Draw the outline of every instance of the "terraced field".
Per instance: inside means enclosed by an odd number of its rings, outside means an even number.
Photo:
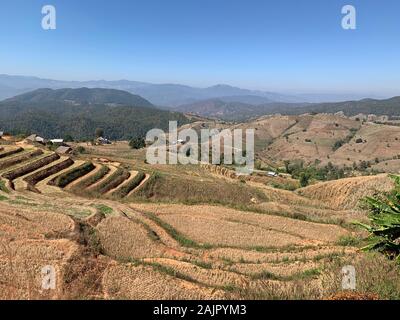
[[[11,147],[9,146],[0,150],[0,173],[2,178],[7,181],[10,188],[16,191],[28,190],[38,193],[51,190],[48,186],[52,186],[85,196],[90,197],[95,197],[100,196],[104,197],[122,199],[130,195],[141,187],[150,176],[140,171],[128,171],[123,168],[118,168],[113,165],[103,165],[89,161],[85,162],[73,160],[68,157],[58,155],[58,154],[34,148],[27,150],[20,147]]]
[[[6,146],[0,154],[8,153],[0,159],[0,175],[6,190],[0,188],[0,298],[57,299],[224,299],[236,298],[259,299],[323,299],[341,291],[341,267],[350,264],[357,267],[359,289],[377,294],[382,298],[390,298],[400,293],[398,269],[381,256],[370,256],[360,252],[362,234],[348,223],[359,213],[353,198],[356,191],[363,195],[376,191],[371,187],[376,183],[386,186],[386,176],[364,178],[313,186],[295,192],[280,190],[254,182],[224,181],[226,190],[257,190],[258,199],[249,199],[238,194],[238,199],[243,199],[243,206],[231,206],[208,202],[185,204],[175,201],[153,202],[151,197],[138,196],[155,194],[162,185],[153,183],[155,175],[137,162],[105,162],[88,157],[74,158],[35,148],[29,150]],[[186,169],[187,173],[178,170],[163,173],[173,175],[173,181],[207,182],[211,185],[217,178],[198,169]],[[47,265],[54,265],[57,276],[57,291],[41,291],[41,268]],[[382,282],[392,284],[390,293],[381,286]],[[202,190],[201,199],[207,199],[205,195],[216,190]],[[332,215],[342,219],[342,223],[328,220]],[[177,180],[183,174],[195,180]],[[339,199],[337,203],[329,202],[332,197]],[[174,187],[169,180],[167,188]],[[334,196],[338,191],[343,197]]]

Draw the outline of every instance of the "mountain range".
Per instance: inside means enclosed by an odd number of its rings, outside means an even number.
[[[209,99],[173,108],[173,110],[186,113],[190,113],[205,117],[231,121],[245,121],[265,115],[271,114],[294,115],[299,115],[309,113],[336,113],[341,111],[347,116],[354,116],[362,113],[366,115],[371,114],[393,116],[400,117],[400,97],[392,97],[394,98],[380,100],[374,99],[364,99],[357,101],[347,101],[335,103],[279,103],[275,102],[263,104],[248,104],[240,102],[228,101],[221,99]]]
[[[160,107],[175,107],[203,100],[218,98],[228,102],[238,102],[250,104],[262,104],[274,102],[294,103],[309,102],[325,102],[340,101],[354,99],[365,98],[366,96],[343,94],[285,94],[256,90],[249,90],[222,84],[213,86],[206,88],[199,88],[178,84],[155,84],[143,82],[126,80],[110,81],[101,80],[95,81],[63,81],[24,76],[0,75],[0,100],[6,99],[14,96],[41,88],[59,89],[64,88],[99,88],[123,90],[140,96]]]

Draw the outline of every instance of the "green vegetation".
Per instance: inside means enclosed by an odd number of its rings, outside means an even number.
[[[113,209],[105,205],[101,204],[93,206],[101,213],[105,215],[108,215],[113,213]]]
[[[322,181],[335,180],[343,178],[349,175],[353,170],[353,168],[347,167],[340,168],[334,165],[330,162],[325,166],[321,167],[313,165],[304,167],[304,161],[292,161],[294,162],[285,161],[286,172],[292,175],[293,178],[302,180],[300,182],[302,186],[308,185],[309,181],[313,179]]]
[[[101,128],[96,128],[95,133],[95,137],[98,138],[103,137],[104,135],[104,130]]]
[[[142,137],[136,137],[131,140],[130,139],[129,146],[133,149],[141,149],[145,147],[146,146],[145,139]]]
[[[310,178],[310,174],[307,172],[301,172],[300,175],[299,182],[300,180],[300,185],[301,187],[305,187],[308,186]]]
[[[332,148],[333,151],[335,151],[344,145],[348,143],[353,139],[355,135],[358,130],[355,128],[351,128],[350,131],[350,133],[345,139],[339,140],[335,142],[333,147]]]
[[[143,212],[145,216],[152,220],[161,227],[174,239],[182,246],[192,248],[208,248],[211,246],[209,245],[203,245],[199,244],[192,240],[187,238],[170,225],[159,218],[154,214],[149,212]]]
[[[98,171],[93,175],[79,182],[78,184],[74,186],[73,190],[76,191],[80,192],[100,180],[109,173],[110,170],[108,166],[104,166],[104,164],[100,169],[99,171]]]
[[[27,166],[20,167],[10,172],[3,174],[3,177],[9,180],[13,180],[17,178],[25,175],[41,168],[61,158],[60,157],[59,155],[54,153],[50,155],[33,162],[26,165]]]
[[[62,174],[54,179],[54,180],[51,184],[55,185],[61,188],[65,187],[72,182],[81,177],[87,174],[96,168],[95,167],[92,162],[87,162],[82,165],[76,168],[74,168],[63,174]]]
[[[362,241],[363,240],[357,237],[351,236],[343,236],[341,237],[340,237],[336,244],[340,246],[357,246],[361,244]]]
[[[86,153],[86,149],[82,146],[78,146],[75,150],[77,154],[82,154]]]
[[[129,172],[126,170],[122,168],[118,168],[115,172],[104,181],[103,181],[98,185],[96,187],[93,191],[92,193],[104,194],[105,193],[111,190],[116,187],[120,184],[125,180],[129,178]]]
[[[113,193],[113,197],[114,196],[121,198],[125,197],[126,196],[133,190],[138,186],[139,186],[141,182],[145,179],[146,175],[142,171],[138,172],[134,178],[126,184],[121,187]]]
[[[400,176],[391,176],[391,177],[395,183],[395,188],[390,192],[379,196],[371,197],[367,197],[364,201],[370,212],[369,217],[370,221],[370,225],[359,223],[357,224],[367,230],[370,234],[368,239],[370,243],[363,250],[375,250],[384,254],[391,259],[396,259],[400,264]]]
[[[271,182],[273,183],[266,182],[265,184],[277,189],[281,189],[290,191],[294,191],[299,187],[292,183],[287,183]]]
[[[190,205],[197,204],[210,204],[236,206],[242,206],[251,204],[253,198],[260,202],[268,199],[262,191],[258,189],[239,182],[228,182],[221,179],[216,183],[213,181],[204,181],[200,182],[189,177],[180,176],[180,177],[169,175],[155,173],[139,190],[131,196],[136,200],[149,200],[157,202],[178,203],[182,203]],[[224,193],[224,197],[220,196]]]
[[[0,181],[0,191],[7,193],[8,193],[10,192],[6,186],[5,183],[5,181],[1,180]]]
[[[45,137],[63,137],[73,134],[75,139],[79,141],[91,141],[97,128],[102,128],[106,133],[109,140],[128,140],[136,136],[144,136],[150,129],[157,128],[167,131],[169,126],[169,121],[176,120],[179,126],[191,122],[184,114],[157,109],[144,99],[122,91],[103,89],[68,89],[56,90],[42,89],[14,98],[10,101],[0,103],[0,128],[13,134],[33,132]],[[77,104],[72,104],[67,100],[75,101]]]

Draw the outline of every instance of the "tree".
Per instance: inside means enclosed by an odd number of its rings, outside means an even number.
[[[129,146],[133,149],[140,149],[145,147],[146,146],[145,139],[142,137],[135,137],[129,142]]]
[[[288,160],[284,160],[284,164],[286,173],[289,173],[290,175],[290,166],[289,168],[290,164],[290,161]]]
[[[64,139],[65,142],[73,142],[74,140],[72,136],[70,135],[66,135]]]
[[[365,198],[364,202],[369,210],[370,214],[369,213],[370,226],[359,222],[356,224],[364,228],[370,233],[369,239],[370,244],[362,249],[367,250],[373,250],[378,251],[386,255],[391,259],[396,259],[400,264],[400,176],[396,176],[392,175],[391,177],[395,184],[395,188],[391,192],[378,196]]]
[[[301,187],[305,187],[308,186],[310,177],[307,173],[303,172],[300,175],[300,183]]]
[[[96,128],[95,133],[96,138],[99,138],[104,136],[104,130],[101,128]]]

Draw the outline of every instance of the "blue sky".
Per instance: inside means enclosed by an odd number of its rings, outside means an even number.
[[[64,80],[125,79],[159,83],[179,83],[197,86],[204,86],[223,83],[249,88],[285,92],[347,92],[387,94],[400,94],[400,2],[396,0],[230,0],[116,0],[112,1],[100,0],[2,0],[0,6],[0,73],[36,76]],[[45,31],[41,28],[41,7],[47,4],[55,5],[57,12],[57,30]],[[341,25],[341,7],[347,4],[353,4],[357,10],[357,30],[342,30]]]

